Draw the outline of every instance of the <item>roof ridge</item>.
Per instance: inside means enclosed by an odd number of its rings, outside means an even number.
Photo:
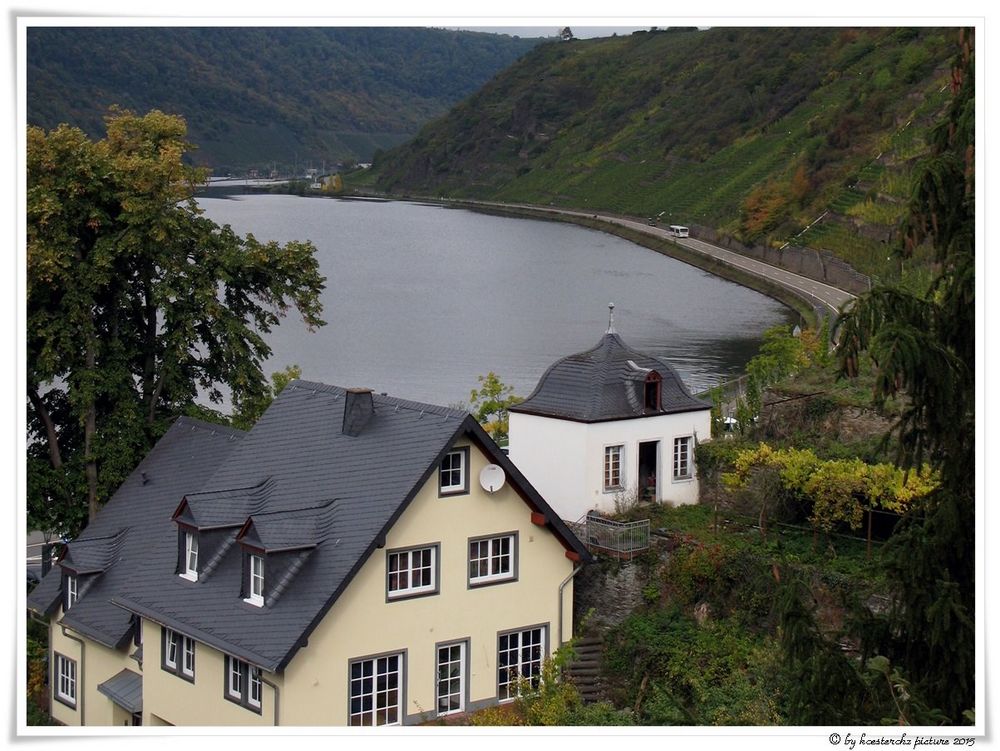
[[[193,428],[200,428],[212,432],[218,432],[229,433],[235,435],[246,435],[247,431],[242,430],[231,426],[220,423],[216,423],[201,419],[185,415],[180,415],[174,421],[173,426],[180,426],[189,425]]]
[[[263,511],[250,514],[251,517],[268,517],[282,515],[289,515],[308,512],[321,512],[330,508],[332,504],[337,502],[340,498],[332,498],[315,505],[299,508],[292,508],[278,509],[270,511]]]
[[[463,418],[468,413],[463,410],[457,410],[446,406],[411,400],[372,390],[373,403],[377,406],[382,404],[413,411],[420,411],[450,417]],[[319,382],[296,379],[289,383],[285,390],[292,391],[302,389],[332,394],[337,397],[347,393],[347,388]]]
[[[274,484],[273,475],[268,475],[262,480],[252,485],[221,488],[206,490],[200,490],[188,493],[185,493],[185,497],[197,496],[213,494],[230,493],[237,491],[251,491],[262,490],[270,484]]]

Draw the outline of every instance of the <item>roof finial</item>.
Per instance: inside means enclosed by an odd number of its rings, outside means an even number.
[[[614,329],[614,311],[615,305],[613,302],[608,304],[609,312],[609,324],[607,332],[608,334],[612,334],[616,333]]]

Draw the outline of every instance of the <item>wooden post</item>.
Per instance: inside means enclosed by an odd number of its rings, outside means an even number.
[[[873,519],[873,512],[870,507],[868,510],[867,545],[866,550],[866,559],[870,560],[871,556]]]

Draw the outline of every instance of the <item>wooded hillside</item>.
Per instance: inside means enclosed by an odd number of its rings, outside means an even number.
[[[662,223],[700,224],[725,231],[746,242],[780,245],[787,241],[832,250],[868,274],[884,274],[895,222],[904,214],[914,164],[926,151],[925,134],[948,100],[948,61],[959,32],[954,29],[906,28],[716,28],[708,30],[639,32],[628,36],[542,44],[439,120],[427,125],[413,141],[388,152],[377,163],[377,188],[388,192],[484,198],[590,208],[661,218]],[[805,235],[795,236],[826,210],[828,216]]]
[[[418,28],[272,28],[94,27],[80,28],[34,27],[27,31],[27,123],[50,129],[63,122],[83,128],[94,138],[103,135],[103,117],[110,105],[117,104],[143,114],[153,108],[186,117],[191,140],[200,147],[193,158],[219,172],[255,167],[332,164],[340,159],[370,160],[376,148],[398,144],[505,68],[540,41],[503,35]]]

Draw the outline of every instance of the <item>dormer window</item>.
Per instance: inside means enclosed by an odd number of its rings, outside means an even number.
[[[182,566],[180,576],[191,581],[197,581],[198,577],[198,559],[199,551],[198,538],[195,532],[186,531],[182,533],[184,537],[184,557]]]
[[[655,411],[661,411],[661,391],[662,377],[655,371],[651,371],[647,376],[644,385],[644,406],[646,410]]]
[[[249,577],[248,596],[244,601],[250,604],[258,607],[262,607],[264,603],[263,595],[264,591],[264,558],[260,555],[250,553],[247,557],[247,562]]]

